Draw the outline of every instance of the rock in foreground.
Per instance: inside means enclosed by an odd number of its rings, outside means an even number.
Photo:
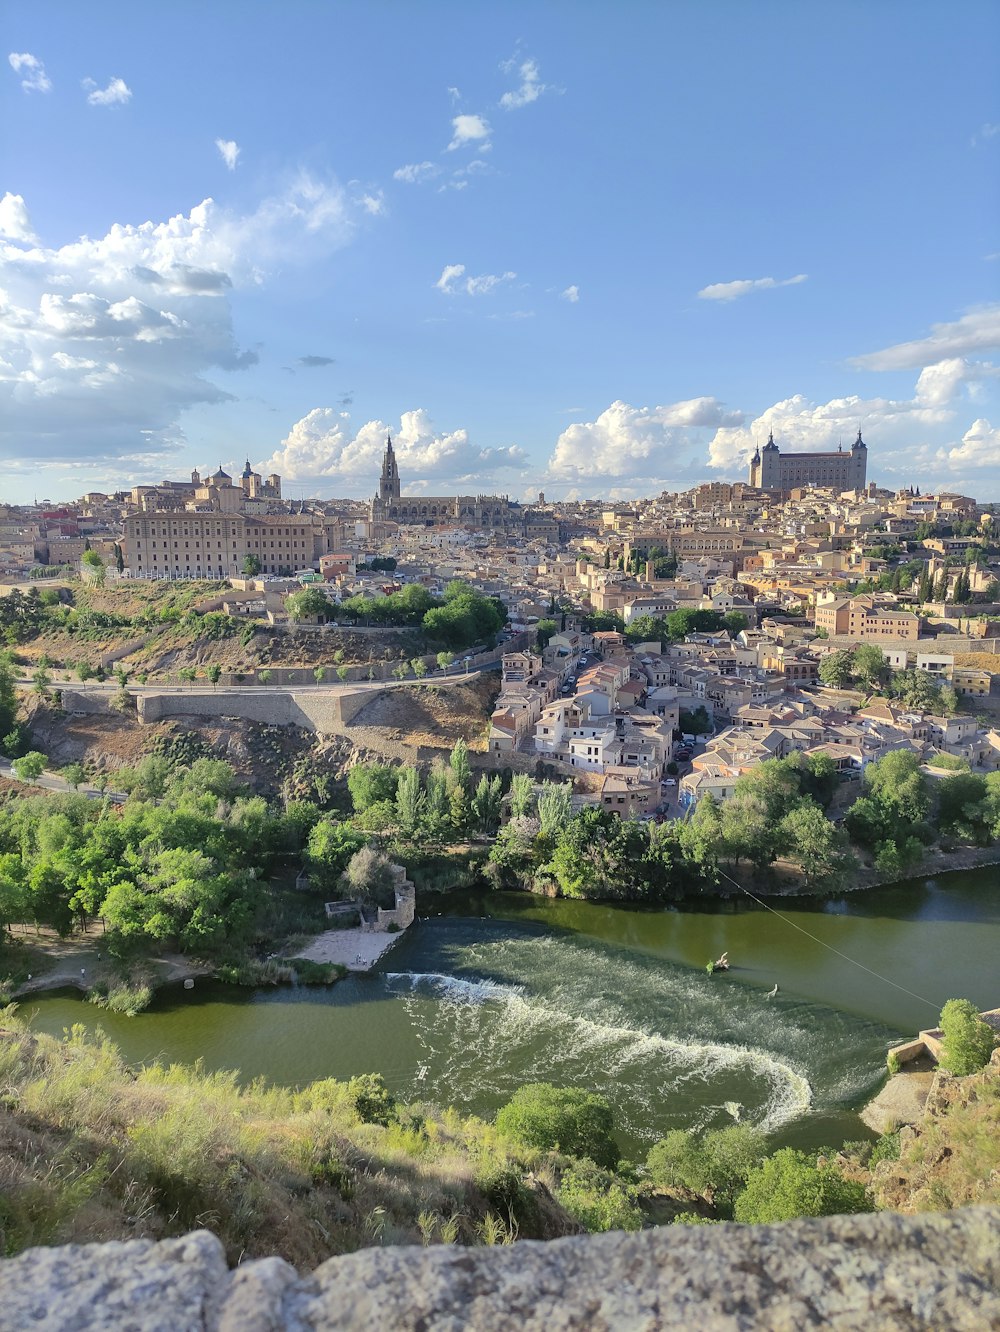
[[[196,1332],[211,1328],[223,1332],[453,1332],[472,1327],[478,1332],[651,1332],[655,1329],[698,1327],[699,1332],[796,1332],[808,1328],[889,1332],[930,1329],[971,1332],[1000,1325],[1000,1209],[983,1207],[911,1218],[888,1213],[759,1227],[667,1228],[493,1248],[372,1249],[330,1260],[304,1278],[280,1259],[255,1260],[228,1272],[220,1243],[206,1231],[159,1243],[144,1241],[31,1250],[0,1265],[0,1330],[54,1332]]]

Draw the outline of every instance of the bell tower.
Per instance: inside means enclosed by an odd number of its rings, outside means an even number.
[[[379,488],[379,498],[384,501],[393,501],[400,499],[400,482],[398,468],[391,440],[391,436],[387,434],[386,447],[383,459]]]

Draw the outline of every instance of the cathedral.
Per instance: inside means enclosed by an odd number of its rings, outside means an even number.
[[[782,453],[775,443],[772,431],[763,450],[756,449],[750,464],[750,485],[761,489],[785,491],[810,485],[828,487],[838,491],[862,490],[866,483],[867,449],[860,430],[849,452],[839,449],[835,452]]]
[[[517,504],[512,505],[506,496],[462,496],[440,497],[401,495],[399,471],[390,435],[387,439],[382,465],[378,494],[371,502],[371,517],[373,521],[392,521],[402,524],[432,526],[440,524],[459,525],[482,530],[501,529],[522,521]]]

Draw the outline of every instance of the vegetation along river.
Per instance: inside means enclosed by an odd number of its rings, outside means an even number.
[[[721,1126],[738,1115],[773,1131],[775,1143],[815,1147],[862,1135],[855,1111],[884,1076],[886,1044],[934,1023],[944,1000],[966,996],[984,1008],[1000,1005],[1000,868],[988,867],[829,899],[774,899],[783,919],[746,900],[661,910],[490,893],[428,899],[442,914],[423,921],[390,951],[377,971],[325,989],[269,989],[253,992],[201,981],[194,991],[165,990],[149,1011],[132,1019],[97,1010],[66,993],[34,997],[22,1007],[37,1029],[57,1034],[75,1022],[105,1029],[130,1061],[195,1061],[287,1084],[377,1070],[404,1100],[431,1099],[488,1116],[523,1083],[536,1080],[587,1086],[606,1095],[615,1108],[622,1148],[634,1157],[671,1127]],[[704,964],[728,949],[733,970],[709,977]]]

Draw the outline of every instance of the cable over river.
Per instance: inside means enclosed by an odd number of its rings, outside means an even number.
[[[104,1029],[130,1061],[195,1061],[286,1084],[377,1070],[401,1099],[430,1100],[489,1116],[524,1082],[540,1080],[590,1087],[608,1097],[615,1110],[622,1150],[636,1157],[671,1127],[720,1126],[738,1118],[767,1128],[776,1143],[816,1147],[863,1134],[854,1110],[879,1086],[888,1044],[933,1022],[947,997],[968,997],[983,1009],[1000,1003],[1000,870],[989,867],[823,900],[785,898],[772,902],[781,918],[745,899],[660,910],[489,893],[425,899],[424,907],[442,911],[401,938],[376,971],[332,987],[246,991],[213,983],[163,991],[149,1011],[131,1019],[98,1010],[65,993],[33,997],[21,1005],[36,1029],[56,1033],[76,1022]],[[732,970],[709,977],[704,964],[728,950]]]

